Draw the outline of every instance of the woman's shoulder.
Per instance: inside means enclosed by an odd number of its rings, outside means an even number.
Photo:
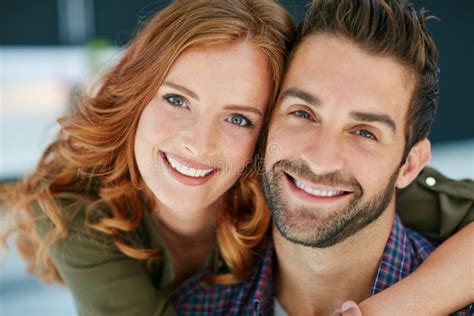
[[[167,293],[162,289],[157,291],[155,285],[164,276],[160,274],[157,282],[146,268],[146,262],[129,257],[119,250],[111,236],[95,229],[89,227],[89,223],[95,223],[103,217],[110,217],[111,213],[98,197],[80,195],[73,193],[67,193],[54,196],[54,205],[50,205],[51,201],[37,200],[33,206],[37,228],[44,238],[61,228],[57,215],[61,216],[66,232],[65,236],[54,243],[49,249],[50,256],[59,273],[74,295],[76,306],[80,314],[95,315],[144,315],[168,313],[172,313],[172,308],[167,301]],[[133,232],[121,234],[124,240],[135,246],[146,245],[142,220],[138,228]],[[165,270],[159,270],[155,273],[161,272],[165,274]],[[55,208],[56,214],[51,208]]]
[[[33,204],[33,216],[36,229],[40,238],[48,238],[48,234],[60,236],[57,240],[52,248],[61,248],[62,253],[68,252],[68,249],[72,247],[88,253],[93,256],[100,254],[103,258],[105,254],[112,254],[115,256],[124,256],[115,243],[109,228],[99,223],[103,220],[110,220],[112,217],[112,213],[105,203],[98,196],[81,194],[73,192],[62,192],[64,193],[54,195],[53,200],[41,199],[36,200]],[[144,207],[141,211],[143,212],[141,221],[136,228],[130,231],[123,231],[115,228],[115,233],[127,244],[135,248],[144,249],[152,247],[154,243],[155,235],[150,233],[149,223],[147,223],[146,208]]]
[[[71,192],[64,192],[55,195],[51,198],[42,197],[34,200],[31,206],[32,210],[33,219],[40,237],[44,237],[49,232],[56,229],[60,229],[69,232],[86,231],[88,219],[92,216],[99,219],[101,213],[105,215],[106,211],[98,206],[94,209],[94,203],[98,203],[98,199],[90,195],[83,195]]]
[[[38,199],[33,202],[32,207],[32,212],[35,228],[38,235],[43,241],[54,240],[50,248],[50,254],[54,257],[66,257],[70,260],[74,258],[84,258],[85,262],[91,258],[99,256],[105,258],[113,254],[122,256],[115,245],[111,236],[91,227],[90,223],[94,223],[108,212],[103,206],[100,206],[96,197],[83,195],[76,193],[67,192],[55,195],[53,199]]]

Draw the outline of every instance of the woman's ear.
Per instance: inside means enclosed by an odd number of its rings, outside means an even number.
[[[431,158],[431,146],[430,141],[426,138],[425,138],[412,147],[405,162],[402,166],[398,177],[396,185],[399,189],[403,188],[407,186],[416,178],[423,168],[427,165]]]

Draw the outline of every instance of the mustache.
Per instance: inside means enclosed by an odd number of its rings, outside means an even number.
[[[296,177],[307,180],[311,182],[329,186],[342,187],[346,189],[349,189],[355,193],[362,194],[363,190],[361,185],[354,177],[345,175],[340,171],[336,171],[324,174],[316,174],[305,161],[300,161],[280,160],[273,165],[271,169],[271,173],[273,176],[281,174],[284,172]]]

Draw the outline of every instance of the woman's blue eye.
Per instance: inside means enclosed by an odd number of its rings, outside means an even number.
[[[303,110],[298,110],[290,113],[294,115],[295,116],[300,117],[302,118],[311,120],[312,119],[310,114],[307,112]]]
[[[366,130],[360,130],[356,132],[356,133],[362,137],[372,140],[376,140],[376,138],[373,134]]]
[[[230,123],[236,125],[240,127],[248,127],[252,126],[252,122],[249,119],[244,116],[240,114],[233,114],[228,120]]]
[[[171,105],[173,106],[182,108],[187,107],[187,103],[186,99],[178,95],[165,95],[163,98]]]

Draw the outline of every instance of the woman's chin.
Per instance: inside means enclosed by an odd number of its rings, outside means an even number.
[[[210,205],[208,200],[204,201],[200,201],[195,199],[184,199],[179,195],[168,195],[166,198],[159,199],[158,212],[162,211],[169,212],[169,216],[173,217],[180,220],[186,221],[190,221],[204,217],[209,217],[214,215],[218,209],[217,207],[213,207]]]

